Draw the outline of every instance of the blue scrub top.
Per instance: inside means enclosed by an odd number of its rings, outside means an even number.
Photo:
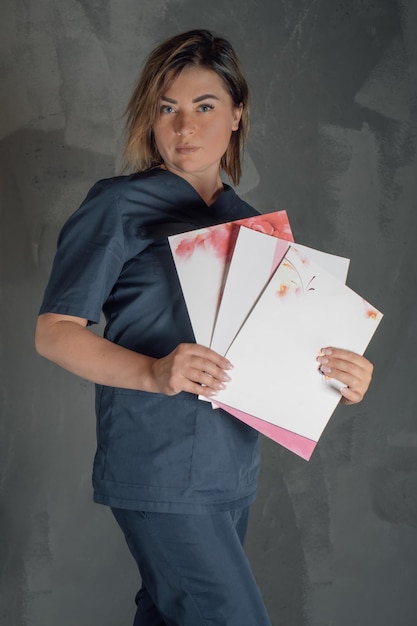
[[[80,208],[70,217],[59,235],[58,248],[40,312],[49,312],[86,318],[90,324],[99,322],[102,310],[106,319],[105,338],[140,353],[159,358],[168,354],[180,343],[195,341],[167,238],[170,235],[254,215],[258,212],[245,202],[227,184],[215,203],[208,206],[188,182],[170,172],[158,168],[142,173],[99,181],[90,191]],[[258,433],[221,409],[212,409],[211,404],[185,392],[175,396],[96,385],[97,445],[93,473],[94,501],[115,507],[150,511],[192,513],[226,510],[246,506],[254,500],[259,466]]]

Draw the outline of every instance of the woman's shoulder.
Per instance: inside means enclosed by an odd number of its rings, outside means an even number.
[[[137,189],[140,188],[146,189],[148,187],[152,187],[163,178],[163,174],[162,169],[154,168],[141,172],[137,172],[125,175],[121,175],[100,179],[92,186],[89,193],[93,193],[104,192],[116,194],[122,194],[123,192],[133,188]]]
[[[76,222],[90,222],[102,226],[106,222],[108,229],[112,223],[123,229],[138,228],[138,224],[143,224],[154,221],[159,217],[166,220],[166,215],[171,213],[178,208],[178,199],[179,193],[172,188],[169,177],[164,176],[165,171],[155,168],[142,172],[100,179],[90,188],[80,206],[72,215],[68,221],[71,226]]]
[[[153,169],[142,172],[99,179],[88,190],[78,209],[74,212],[73,217],[80,217],[85,214],[100,219],[101,214],[105,212],[107,219],[111,213],[123,219],[124,214],[130,215],[134,206],[137,213],[138,207],[152,207],[162,200],[169,201],[171,196],[168,188],[161,181],[161,170]]]

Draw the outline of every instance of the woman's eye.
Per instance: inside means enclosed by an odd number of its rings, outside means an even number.
[[[162,105],[160,111],[162,113],[166,113],[168,114],[174,112],[174,108],[170,105]]]
[[[214,106],[209,104],[202,104],[201,106],[200,104],[199,110],[203,112],[206,112],[214,109]]]

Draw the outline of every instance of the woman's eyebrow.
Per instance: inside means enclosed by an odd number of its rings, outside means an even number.
[[[208,94],[204,94],[192,100],[193,103],[197,103],[207,99],[212,99],[219,100],[219,98],[213,94],[209,94],[208,92]]]
[[[197,97],[192,100],[193,103],[197,103],[207,99],[212,99],[219,100],[219,99],[216,95],[212,94],[204,94],[202,95]],[[178,101],[172,98],[170,98],[166,96],[162,96],[161,99],[172,104],[176,104],[179,102]]]

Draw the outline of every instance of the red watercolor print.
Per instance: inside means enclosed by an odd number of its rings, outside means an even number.
[[[250,218],[239,220],[236,223],[266,234],[289,241],[294,241],[287,215],[285,211],[281,211],[273,213],[264,214]]]
[[[197,234],[185,236],[178,245],[175,252],[178,257],[185,260],[191,257],[194,252],[199,249],[203,249],[208,252],[227,263],[230,262],[234,249],[240,226],[244,226],[251,229],[279,238],[294,242],[286,211],[281,211],[273,213],[260,215],[210,227]]]

